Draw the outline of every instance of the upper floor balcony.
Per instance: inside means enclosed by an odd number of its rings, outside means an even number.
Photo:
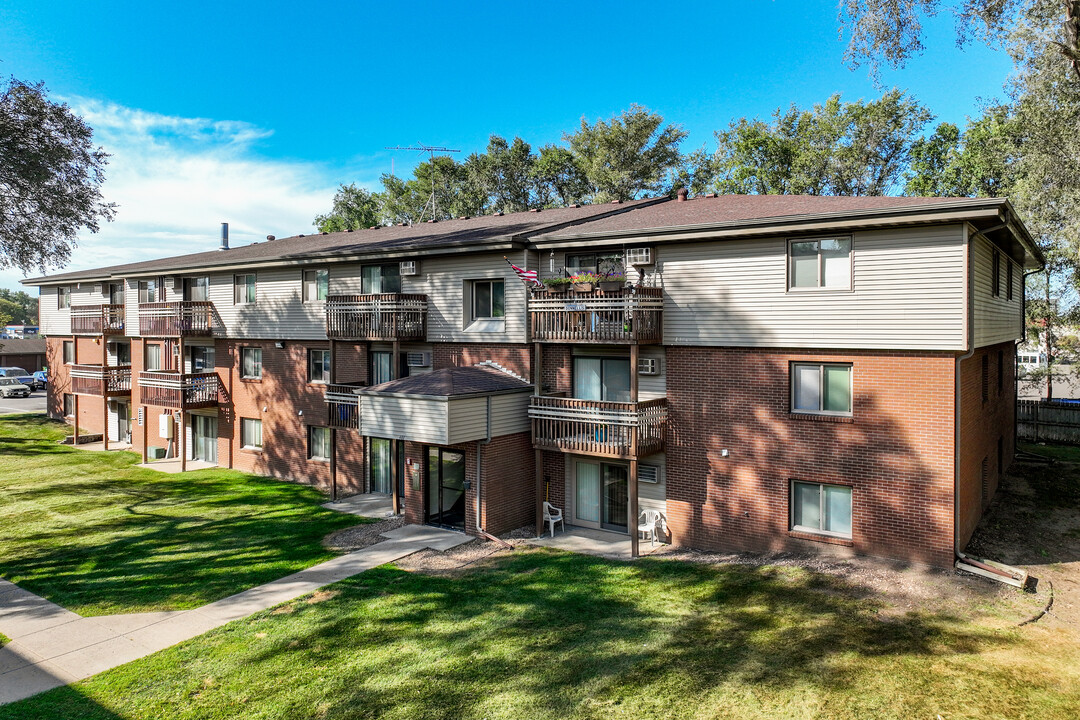
[[[182,373],[171,371],[145,371],[139,373],[138,378],[141,400],[143,404],[184,410],[211,407],[218,405],[220,383],[218,375],[214,372],[204,373]]]
[[[212,335],[213,327],[213,303],[208,301],[174,301],[170,302],[140,303],[139,312],[140,335],[147,337],[203,337]]]
[[[426,340],[427,296],[423,294],[382,293],[378,294],[328,296],[326,303],[326,330],[328,338],[350,340]]]
[[[531,420],[534,447],[593,456],[633,459],[663,451],[668,414],[666,398],[637,402],[598,401],[552,396],[535,396],[530,399],[529,416]]]
[[[131,392],[132,369],[130,365],[120,366],[110,366],[78,364],[70,366],[71,389],[72,393],[102,397],[129,396]]]
[[[325,389],[325,399],[328,411],[328,426],[337,428],[359,429],[361,425],[360,420],[360,399],[357,391],[364,386],[357,384],[328,384]]]
[[[123,334],[125,326],[125,306],[121,304],[104,304],[100,305],[78,305],[70,307],[71,332],[75,335],[96,335]]]
[[[663,292],[661,288],[633,286],[610,291],[579,292],[575,291],[559,292],[537,289],[531,292],[528,305],[532,340],[540,342],[616,344],[656,344],[662,342],[663,318]]]

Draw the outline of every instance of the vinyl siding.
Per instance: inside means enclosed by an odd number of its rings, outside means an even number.
[[[449,427],[447,432],[449,444],[456,444],[487,438],[487,397],[475,397],[471,398],[449,399],[448,404],[448,413]]]
[[[361,396],[361,431],[365,436],[391,438],[402,438],[415,442],[447,445],[448,441],[448,424],[447,403],[442,400],[380,396]]]
[[[492,432],[493,436],[505,435],[531,431],[531,425],[529,420],[528,413],[531,391],[518,393],[492,396]]]
[[[654,358],[658,360],[660,367],[660,375],[648,375],[638,374],[639,392],[639,401],[646,401],[666,397],[666,380],[665,351],[663,347],[653,346],[643,346],[640,350],[640,358]]]
[[[58,286],[42,286],[39,293],[39,317],[40,333],[46,336],[63,336],[71,334],[70,310],[58,308]],[[72,304],[75,303],[74,288],[72,294]]]
[[[657,279],[665,290],[664,343],[669,344],[711,346],[910,349],[963,349],[964,341],[963,225],[925,227],[854,233],[853,238],[853,291],[787,291],[787,237],[664,246]]]
[[[1022,287],[1023,269],[1011,261],[1005,253],[1000,253],[1000,265],[999,296],[992,295],[993,259],[994,246],[982,236],[972,237],[972,260],[974,307],[974,334],[976,347],[1022,339]],[[1013,299],[1008,301],[1007,287],[1008,273],[1007,266],[1013,263]]]
[[[263,269],[256,271],[256,302],[252,304],[233,304],[234,273],[210,275],[209,297],[215,307],[215,333],[221,332],[229,338],[248,339],[325,340],[325,304],[321,302],[302,302],[302,271],[300,267]],[[330,269],[330,294],[339,292],[335,282],[336,273],[348,271],[335,266]],[[222,327],[216,327],[219,321]]]

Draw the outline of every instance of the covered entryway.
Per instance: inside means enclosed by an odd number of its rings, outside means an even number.
[[[460,452],[440,447],[427,447],[425,480],[426,484],[426,522],[435,525],[464,531],[466,506],[465,485],[465,455]]]

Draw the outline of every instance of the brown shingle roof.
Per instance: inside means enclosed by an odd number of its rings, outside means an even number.
[[[46,340],[43,338],[28,338],[26,339],[0,339],[0,355],[35,354],[46,354]]]
[[[391,381],[362,389],[359,394],[393,394],[447,397],[521,390],[527,390],[533,386],[512,375],[494,368],[485,366],[470,366],[444,369]]]

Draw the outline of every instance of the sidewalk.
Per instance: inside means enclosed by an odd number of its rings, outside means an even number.
[[[472,540],[463,534],[430,527],[409,525],[382,535],[389,539],[193,610],[127,614],[84,618],[8,582],[0,579],[0,631],[12,641],[0,648],[0,704],[9,703],[80,680],[158,651],[204,633],[212,629],[310,593],[321,587],[428,548],[443,551]]]

